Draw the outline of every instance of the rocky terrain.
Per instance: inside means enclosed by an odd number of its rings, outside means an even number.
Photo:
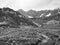
[[[27,12],[23,11],[25,10],[14,11],[13,9],[7,8],[0,8],[0,45],[60,45],[60,12],[59,14],[60,10],[60,9],[48,10],[46,10],[42,11],[44,10],[38,11],[30,10]]]
[[[50,29],[36,28],[29,28],[31,29],[27,28],[28,29],[24,28],[25,29],[19,28],[7,28],[9,29],[4,29],[3,32],[1,28],[0,32],[1,30],[0,37],[0,41],[1,43],[0,44],[2,45],[6,44],[4,45],[59,45],[60,43],[59,44],[60,40],[60,35],[59,31],[60,33],[59,29]]]

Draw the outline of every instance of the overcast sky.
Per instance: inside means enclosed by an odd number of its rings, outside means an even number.
[[[46,9],[50,9],[59,8],[60,6],[60,0],[0,0],[0,7],[9,7],[15,10],[22,9],[27,10],[32,9],[37,10]]]

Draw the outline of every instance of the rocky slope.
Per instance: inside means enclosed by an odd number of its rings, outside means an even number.
[[[31,26],[37,26],[32,21],[27,18],[25,16],[18,12],[13,10],[13,9],[10,9],[10,8],[0,8],[0,26],[3,26],[4,25],[4,26],[19,27],[20,25],[31,25]],[[3,22],[1,23],[1,22]],[[5,23],[4,22],[5,22]],[[2,23],[3,23],[3,24]],[[2,24],[2,25],[1,25]]]

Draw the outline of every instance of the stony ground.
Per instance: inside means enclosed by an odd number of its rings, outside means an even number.
[[[5,45],[3,44],[10,45],[60,45],[58,44],[60,41],[60,29],[58,28],[59,29],[55,29],[41,28],[37,28],[29,27],[31,28],[27,27],[23,27],[25,28],[10,28],[4,29],[0,29],[0,45]]]

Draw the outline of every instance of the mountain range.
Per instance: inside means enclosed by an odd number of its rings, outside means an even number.
[[[19,12],[25,16],[27,17],[28,16],[29,17],[30,16],[34,18],[43,18],[41,17],[45,18],[44,17],[54,16],[60,14],[60,8],[56,8],[58,9],[50,10],[45,10],[37,11],[33,10],[25,11],[22,9],[18,10],[18,12]]]
[[[48,21],[52,20],[56,20],[60,22],[60,8],[52,10],[45,10],[37,11],[33,10],[25,11],[22,9],[18,9],[20,10],[14,11],[13,9],[6,7],[7,8],[3,7],[5,8],[0,8],[0,27],[3,26],[16,27],[23,26],[21,25],[30,26],[36,26],[37,27],[44,23],[46,23]]]

